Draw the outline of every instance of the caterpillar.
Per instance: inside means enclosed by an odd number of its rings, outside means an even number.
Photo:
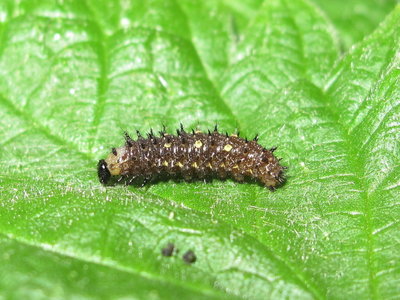
[[[280,165],[280,160],[274,156],[275,147],[267,149],[258,144],[258,135],[252,141],[241,137],[237,134],[220,134],[216,125],[213,131],[203,132],[194,130],[190,133],[186,132],[182,126],[177,131],[177,135],[166,134],[165,129],[160,132],[160,136],[156,136],[152,129],[145,139],[137,130],[138,140],[133,140],[125,131],[125,146],[113,149],[106,159],[101,159],[98,163],[98,175],[100,183],[107,185],[114,179],[121,180],[126,177],[130,184],[140,177],[143,186],[148,182],[156,178],[182,178],[186,181],[197,179],[217,178],[222,179],[231,178],[241,183],[247,179],[254,180],[273,191],[285,181],[284,171],[286,167]]]

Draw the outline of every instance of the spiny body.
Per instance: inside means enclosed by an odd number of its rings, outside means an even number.
[[[106,184],[110,181],[111,177],[115,176],[120,179],[126,177],[131,179],[142,178],[144,183],[158,176],[169,176],[181,178],[187,181],[212,177],[223,179],[229,177],[241,182],[247,178],[254,179],[273,190],[284,181],[284,167],[280,165],[279,160],[272,154],[276,148],[266,149],[257,143],[257,137],[250,141],[242,138],[235,134],[231,135],[219,133],[216,127],[213,132],[203,133],[197,130],[190,133],[185,132],[182,125],[176,136],[161,132],[158,138],[151,131],[145,139],[139,133],[136,142],[125,132],[126,145],[119,148],[114,148],[105,160],[100,160],[98,164],[98,175],[101,183]]]

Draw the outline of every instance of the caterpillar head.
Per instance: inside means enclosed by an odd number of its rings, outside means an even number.
[[[103,184],[107,184],[112,176],[121,175],[121,169],[122,165],[127,159],[126,154],[126,150],[124,146],[120,148],[113,148],[112,151],[105,160],[103,159],[98,162],[98,173],[99,181]]]
[[[104,159],[98,161],[98,173],[99,181],[103,184],[107,184],[111,177],[111,174],[109,170],[108,169],[107,164]]]

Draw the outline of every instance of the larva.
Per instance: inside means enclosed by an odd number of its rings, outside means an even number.
[[[106,184],[113,178],[120,180],[128,177],[130,184],[139,177],[143,184],[155,178],[171,177],[182,178],[187,181],[215,177],[220,179],[231,178],[242,183],[246,178],[257,181],[272,190],[284,182],[284,167],[280,165],[279,160],[273,154],[276,148],[267,149],[258,144],[257,137],[252,140],[243,139],[237,134],[230,135],[219,133],[216,126],[213,132],[204,133],[199,131],[187,132],[182,127],[177,130],[177,135],[170,135],[161,130],[160,136],[155,136],[152,130],[145,139],[138,131],[138,140],[134,140],[125,132],[125,138],[126,142],[124,146],[113,149],[106,159],[100,160],[98,164],[98,176],[101,183]]]

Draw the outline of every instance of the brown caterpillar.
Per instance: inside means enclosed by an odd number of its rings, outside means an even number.
[[[284,182],[284,167],[280,165],[279,160],[273,154],[277,147],[274,147],[268,150],[257,143],[257,136],[251,141],[242,138],[237,134],[230,135],[219,133],[216,126],[213,132],[203,133],[199,131],[185,132],[182,125],[176,136],[167,134],[165,130],[160,132],[160,136],[156,137],[152,130],[146,139],[137,131],[138,139],[135,141],[125,132],[126,145],[119,148],[113,148],[107,158],[99,161],[98,166],[98,174],[101,184],[108,184],[112,177],[118,179],[129,178],[129,184],[138,178],[142,179],[142,186],[152,179],[159,177],[169,177],[182,178],[187,181],[194,179],[202,179],[216,177],[222,179],[229,177],[241,182],[247,179],[255,180],[272,190]]]

